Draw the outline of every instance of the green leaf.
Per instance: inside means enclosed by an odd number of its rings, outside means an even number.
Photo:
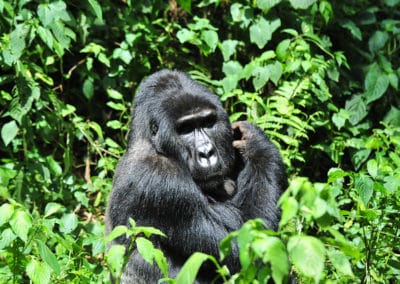
[[[368,115],[367,106],[362,96],[358,95],[354,95],[350,100],[346,101],[345,105],[346,113],[350,114],[349,121],[352,125],[356,125],[359,123]],[[343,113],[341,114],[345,115],[347,114]]]
[[[57,275],[59,275],[61,271],[61,269],[56,257],[55,256],[50,250],[45,243],[39,240],[36,240],[37,244],[38,244],[39,250],[40,255],[45,262],[52,268]]]
[[[139,235],[137,234],[142,233],[148,238],[153,235],[156,235],[166,237],[166,236],[161,230],[151,227],[143,227],[139,226],[135,227],[135,229],[133,225],[132,224],[132,228],[134,228],[134,235]]]
[[[13,231],[19,238],[25,242],[27,242],[28,238],[28,233],[32,225],[31,216],[24,211],[20,210],[16,210],[13,215],[9,223]]]
[[[60,231],[63,233],[68,234],[75,230],[78,225],[78,220],[75,214],[73,213],[67,213],[69,214],[65,214],[59,221],[60,227]]]
[[[250,41],[255,44],[261,49],[271,40],[272,36],[273,33],[281,26],[281,22],[279,18],[269,21],[262,17],[261,17],[252,25],[251,25],[249,30],[250,34]]]
[[[386,44],[389,38],[389,36],[387,32],[380,31],[378,30],[373,34],[369,40],[368,45],[371,52],[375,53],[383,48]]]
[[[45,28],[41,26],[38,26],[37,30],[36,30],[38,34],[42,41],[46,44],[48,48],[52,50],[54,49],[53,36],[50,30]]]
[[[381,76],[377,78],[374,82],[375,83],[373,87],[372,88],[368,88],[365,95],[366,95],[367,101],[368,104],[378,99],[383,96],[387,89],[389,85],[389,79],[387,75],[385,74],[381,74]]]
[[[28,276],[32,281],[35,284],[45,284],[50,283],[51,269],[46,263],[42,263],[35,259],[32,259],[29,263],[26,268],[26,272]]]
[[[4,224],[9,221],[11,217],[14,212],[14,207],[8,203],[4,203],[0,208],[0,227]]]
[[[306,9],[310,6],[316,2],[316,0],[289,0],[293,8],[298,9]]]
[[[387,0],[383,1],[386,2],[384,3],[390,7],[394,7],[399,4],[400,4],[400,0]],[[397,269],[400,269],[400,265],[399,268]]]
[[[0,250],[1,250],[5,248],[10,246],[10,245],[17,237],[10,228],[3,229],[0,235]]]
[[[237,240],[239,247],[239,259],[243,269],[247,269],[251,264],[252,260],[252,258],[249,251],[250,244],[252,243],[254,236],[252,229],[252,227],[250,223],[245,223],[239,231],[238,233]]]
[[[290,196],[282,200],[282,206],[281,204],[282,210],[282,215],[279,225],[280,228],[286,224],[293,218],[298,214],[298,210],[299,206],[297,200],[293,197]]]
[[[360,197],[360,198],[364,205],[367,205],[373,194],[373,180],[369,177],[365,175],[361,175],[355,178],[355,187]]]
[[[128,228],[125,226],[123,226],[119,225],[121,226],[117,226],[104,238],[105,243],[107,243],[127,233]]]
[[[90,100],[93,97],[94,93],[94,79],[91,77],[89,77],[84,81],[82,89],[84,94],[86,98]]]
[[[342,22],[344,23],[341,23],[342,27],[347,29],[348,30],[349,30],[353,37],[360,41],[362,40],[362,33],[358,26],[352,21],[347,19]]]
[[[77,110],[76,109],[74,106],[67,104],[61,106],[61,115],[64,117],[68,116],[68,115],[73,113]]]
[[[85,206],[87,208],[89,208],[89,199],[86,194],[85,192],[77,191],[75,191],[74,194],[75,199],[81,204]]]
[[[214,52],[216,47],[217,47],[218,41],[218,35],[215,31],[211,30],[201,31],[201,39],[206,43],[210,50],[210,52]]]
[[[164,276],[168,278],[168,262],[166,258],[162,252],[161,250],[155,249],[154,252],[154,258],[158,266],[162,272]]]
[[[318,283],[322,276],[323,271],[325,264],[325,248],[322,242],[318,239],[314,237],[308,236],[292,236],[289,240],[287,246],[290,258],[300,273],[307,277],[313,278],[316,283]]]
[[[107,95],[111,98],[117,100],[121,100],[123,97],[123,95],[119,92],[114,89],[110,88],[107,88]]]
[[[190,42],[191,41],[196,37],[196,33],[193,31],[189,30],[185,28],[183,28],[176,33],[176,37],[177,37],[180,43]]]
[[[244,12],[243,5],[239,3],[233,3],[230,7],[230,11],[232,18],[234,22],[240,22],[244,16]]]
[[[289,262],[285,246],[279,238],[275,237],[268,237],[266,238],[258,239],[252,243],[253,250],[258,254],[261,253],[260,257],[262,257],[264,263],[267,262],[271,263],[272,277],[275,283],[284,283],[284,281],[287,277],[289,273]]]
[[[225,94],[229,94],[230,92],[236,88],[238,82],[238,78],[235,76],[228,76],[230,77],[225,77],[221,82],[223,89]]]
[[[345,255],[340,251],[336,250],[329,250],[327,253],[330,260],[337,271],[342,275],[353,276],[351,265],[349,261]]]
[[[370,67],[365,79],[364,86],[365,84],[365,95],[368,104],[378,99],[383,96],[389,86],[389,78],[381,69],[376,63],[375,63],[370,66]]]
[[[197,274],[201,266],[206,260],[210,259],[212,258],[208,255],[203,253],[197,252],[194,253],[194,254],[190,256],[188,260],[187,260],[178,274],[176,278],[176,284],[181,284],[194,283]]]
[[[57,176],[61,176],[63,171],[62,168],[58,162],[54,160],[55,159],[51,156],[47,156],[46,159],[47,162],[52,173]]]
[[[106,103],[106,105],[113,109],[121,111],[125,111],[126,110],[126,106],[125,105],[121,103],[117,103],[110,101]]]
[[[235,234],[237,234],[237,232],[235,232],[228,234],[220,243],[220,249],[219,247],[220,253],[220,259],[222,260],[226,258],[227,256],[231,254],[232,250],[232,241],[234,237]]]
[[[16,26],[15,30],[12,31],[9,36],[9,41],[4,49],[2,46],[2,50],[4,61],[5,63],[10,66],[17,62],[17,61],[22,55],[24,51],[26,46],[25,39],[29,31],[29,27],[23,24],[21,24]]]
[[[191,6],[192,0],[177,0],[177,2],[186,12],[191,13]]]
[[[95,0],[90,0],[88,1],[91,7],[92,8],[94,13],[101,23],[102,22],[103,22],[102,8],[101,7],[97,1]]]
[[[253,85],[256,91],[260,89],[265,86],[265,85],[268,81],[270,77],[269,67],[256,67],[253,71]]]
[[[224,62],[225,61],[229,60],[230,56],[231,56],[236,52],[236,48],[239,43],[240,42],[236,40],[232,40],[228,39],[223,41],[220,47],[220,49],[224,58]]]
[[[351,157],[351,159],[353,163],[356,170],[358,170],[361,166],[368,158],[371,152],[371,150],[369,149],[362,149],[360,150],[359,150],[354,154]]]
[[[391,194],[393,194],[399,191],[400,187],[400,175],[395,175],[397,176],[388,176],[384,178],[384,186],[387,191]]]
[[[154,252],[154,247],[151,241],[141,237],[138,237],[136,240],[137,249],[145,261],[146,261],[150,264],[153,264]]]
[[[391,106],[391,107],[390,111],[386,114],[383,120],[386,123],[391,124],[395,126],[400,127],[400,109],[396,108],[395,106]]]
[[[338,129],[339,130],[345,125],[346,119],[347,121],[350,117],[351,116],[351,112],[344,109],[339,109],[341,110],[337,113],[334,113],[332,117],[332,121]]]
[[[237,78],[241,73],[243,69],[242,65],[237,61],[229,61],[223,63],[222,70],[226,76],[232,76]]]
[[[276,48],[276,54],[278,59],[282,61],[286,60],[288,56],[290,51],[289,49],[291,41],[290,39],[285,39],[278,44]]]
[[[123,245],[113,245],[108,251],[106,254],[106,260],[110,267],[112,271],[116,273],[113,275],[117,275],[122,271],[124,262],[125,252],[125,246]]]
[[[1,136],[3,141],[6,147],[14,138],[15,138],[18,132],[19,127],[18,129],[17,123],[13,120],[3,125],[1,132]]]
[[[47,202],[45,209],[45,214],[44,216],[45,218],[51,215],[62,211],[63,210],[63,206],[60,204],[52,202],[48,203]]]
[[[108,121],[106,125],[106,126],[111,128],[114,129],[120,129],[124,126],[123,125],[120,121],[116,120],[110,120],[112,121]]]
[[[281,2],[283,0],[258,0],[257,2],[256,0],[257,7],[264,11],[265,12],[266,12],[273,7]]]
[[[371,177],[376,178],[378,174],[378,164],[376,160],[374,159],[367,161],[367,168],[368,172]]]
[[[266,67],[268,68],[270,74],[269,75],[271,81],[276,85],[278,84],[278,82],[282,75],[282,65],[280,62],[276,61],[272,64],[268,64]]]

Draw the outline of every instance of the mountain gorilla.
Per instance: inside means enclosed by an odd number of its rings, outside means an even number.
[[[152,75],[140,85],[140,89],[135,98],[135,109],[130,131],[128,147],[117,167],[106,213],[107,231],[111,231],[116,225],[129,225],[129,218],[134,219],[138,225],[160,228],[168,238],[154,237],[152,240],[164,253],[169,263],[170,276],[175,277],[186,259],[196,251],[218,256],[219,243],[228,233],[239,229],[245,221],[254,218],[262,218],[271,229],[276,229],[280,216],[280,211],[277,207],[277,201],[283,191],[287,186],[287,180],[281,158],[277,150],[260,129],[248,122],[236,122],[231,125],[227,115],[216,95],[181,72],[164,70]],[[133,251],[122,278],[122,283],[156,283],[162,275],[158,267],[150,265],[143,260],[136,250]],[[213,266],[206,262],[201,269],[197,279],[198,283],[210,283],[216,276]],[[233,246],[233,253],[224,261],[232,273],[239,270],[237,247]],[[130,241],[121,238],[114,242],[126,244]]]

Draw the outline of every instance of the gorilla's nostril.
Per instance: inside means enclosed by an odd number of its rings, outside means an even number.
[[[214,155],[214,151],[213,147],[209,144],[206,144],[198,148],[198,154],[200,158],[203,158],[207,159],[213,155]]]

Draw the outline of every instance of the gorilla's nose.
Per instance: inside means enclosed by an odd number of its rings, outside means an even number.
[[[216,165],[217,161],[217,156],[215,152],[214,148],[211,143],[205,143],[203,144],[197,148],[197,158],[198,162],[201,167],[211,167]]]

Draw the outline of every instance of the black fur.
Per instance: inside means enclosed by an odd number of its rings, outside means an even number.
[[[288,184],[281,158],[276,148],[259,128],[247,122],[236,122],[231,126],[228,117],[216,95],[181,72],[164,70],[152,75],[142,83],[135,99],[135,106],[127,151],[120,161],[115,173],[113,188],[110,195],[106,215],[107,231],[111,231],[116,225],[129,225],[129,218],[133,219],[141,226],[151,226],[162,230],[169,238],[153,238],[154,244],[163,251],[169,261],[171,277],[175,277],[184,262],[193,252],[200,251],[218,257],[219,242],[230,232],[239,229],[245,221],[254,218],[263,218],[270,229],[276,229],[280,216],[280,211],[277,207],[277,201]],[[190,152],[190,144],[195,136],[182,134],[176,124],[182,116],[198,112],[205,109],[209,110],[215,115],[215,122],[209,126],[200,128],[211,140],[216,149],[217,164],[209,167],[199,167]],[[133,251],[123,276],[122,283],[155,283],[163,276],[156,265],[152,266],[146,263],[137,252]],[[210,283],[215,276],[212,265],[204,265],[200,271],[197,282]],[[233,252],[226,260],[229,269],[234,272],[240,269],[236,246]],[[127,243],[129,240],[119,239],[114,242]],[[214,182],[214,175],[218,176]]]

